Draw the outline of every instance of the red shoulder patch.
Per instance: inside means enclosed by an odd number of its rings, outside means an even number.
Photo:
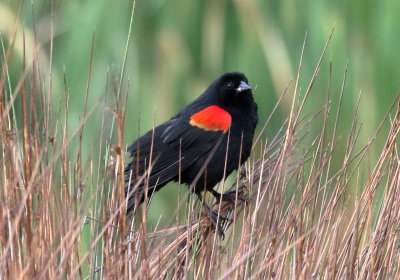
[[[215,105],[212,105],[192,115],[190,119],[190,123],[192,126],[196,126],[205,130],[216,131],[221,131],[225,132],[229,129],[232,120],[231,116],[228,112],[221,108]]]

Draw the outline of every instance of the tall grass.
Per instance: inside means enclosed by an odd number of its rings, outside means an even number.
[[[305,40],[299,61],[295,80],[281,94],[255,140],[252,157],[238,172],[232,183],[225,182],[225,190],[237,192],[236,203],[211,201],[225,230],[225,239],[216,234],[207,216],[189,193],[180,198],[173,217],[161,216],[163,226],[148,224],[148,206],[143,206],[131,217],[126,217],[123,178],[125,144],[132,139],[124,139],[125,120],[128,116],[127,99],[132,92],[130,81],[124,81],[124,68],[117,74],[111,69],[105,73],[104,93],[94,106],[87,106],[93,90],[92,82],[94,50],[97,43],[95,35],[87,51],[86,70],[86,85],[80,110],[78,125],[71,123],[71,92],[68,68],[64,69],[62,94],[55,94],[53,70],[53,34],[50,39],[49,64],[43,64],[43,51],[40,45],[30,48],[16,39],[19,30],[14,30],[13,37],[1,37],[0,108],[1,153],[0,192],[0,279],[242,279],[395,279],[399,277],[400,161],[397,145],[400,128],[400,104],[397,96],[375,132],[366,139],[362,137],[363,115],[368,114],[359,105],[364,96],[360,94],[351,119],[343,114],[348,68],[344,68],[339,94],[334,94],[333,62],[327,59],[326,51],[330,43],[330,36],[311,74],[304,73],[304,52],[308,48]],[[316,95],[314,84],[322,74],[328,77],[323,103],[315,105]],[[280,106],[288,106],[288,113],[275,134],[267,138],[263,132],[279,121],[277,111]],[[23,49],[22,67],[17,76],[9,70],[15,48]],[[101,125],[95,136],[87,126],[90,119],[97,119]],[[249,1],[242,8],[243,12],[255,7]],[[379,151],[376,158],[370,150]],[[339,127],[345,127],[347,132],[339,131]]]
[[[279,103],[285,96],[291,99],[290,113],[275,136],[266,140],[261,134],[256,138],[253,157],[239,172],[230,189],[237,192],[237,203],[215,202],[213,208],[218,211],[226,232],[223,241],[215,232],[207,216],[201,214],[201,208],[188,196],[181,198],[176,214],[165,228],[147,226],[147,207],[143,206],[132,219],[126,219],[123,190],[124,146],[123,132],[126,113],[126,97],[130,90],[107,74],[106,84],[107,92],[115,92],[114,100],[101,99],[94,108],[87,108],[87,103],[83,103],[81,120],[72,133],[68,133],[69,96],[68,77],[64,76],[64,98],[54,103],[52,99],[52,77],[42,72],[36,51],[31,62],[25,59],[18,84],[13,88],[9,81],[8,61],[14,45],[12,41],[3,48],[2,57],[0,114],[1,118],[1,150],[0,273],[2,279],[56,279],[61,278],[162,279],[166,278],[213,279],[311,279],[385,279],[399,277],[399,220],[400,162],[396,143],[400,128],[399,99],[395,100],[378,130],[364,145],[360,138],[361,123],[358,106],[351,120],[341,119],[341,106],[346,87],[347,67],[344,73],[338,108],[333,111],[329,82],[325,103],[311,114],[304,112],[304,106],[312,96],[313,85],[320,72],[328,42],[304,91],[300,83],[302,60],[300,60],[296,80],[280,98]],[[97,110],[102,114],[102,128],[85,162],[82,155],[82,142],[86,136],[85,127],[87,119],[95,115]],[[377,160],[372,160],[367,155],[378,136],[386,139]],[[337,126],[344,121],[349,127],[346,139],[338,139]],[[88,73],[85,101],[90,91],[90,83],[92,59],[87,62]],[[70,155],[71,142],[78,145],[77,157]],[[262,129],[267,129],[275,116],[274,110]],[[346,147],[343,153],[337,150],[339,141],[345,141]],[[350,199],[348,195],[351,188],[362,190]],[[310,123],[321,123],[317,131],[310,130]],[[110,130],[116,132],[115,137],[109,137]],[[389,127],[388,133],[381,129],[384,125]],[[379,188],[384,197],[377,196]],[[20,109],[21,119],[16,115]]]

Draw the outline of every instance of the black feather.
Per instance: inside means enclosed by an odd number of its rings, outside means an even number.
[[[254,101],[251,90],[247,90],[238,94],[237,90],[228,88],[227,84],[234,83],[237,88],[241,82],[248,83],[247,79],[242,73],[227,73],[212,83],[206,91],[190,104],[168,121],[149,131],[134,142],[128,149],[132,159],[125,169],[125,181],[130,182],[125,190],[128,197],[128,211],[133,210],[138,203],[143,203],[147,191],[148,197],[171,181],[178,181],[180,177],[182,183],[192,184],[196,193],[206,189],[211,189],[223,178],[224,174],[228,175],[241,164],[246,161],[250,154],[255,127],[258,121],[257,106]],[[219,106],[231,115],[232,121],[229,132],[204,130],[190,124],[190,116],[212,105]]]

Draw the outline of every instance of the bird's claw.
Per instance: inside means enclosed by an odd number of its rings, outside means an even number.
[[[223,228],[222,223],[232,221],[232,219],[230,218],[221,216],[218,212],[214,211],[212,211],[209,207],[205,207],[205,212],[209,219],[211,223],[214,228],[218,233],[221,239],[223,240],[225,237],[224,229]]]

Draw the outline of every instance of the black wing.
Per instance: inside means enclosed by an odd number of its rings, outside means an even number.
[[[125,180],[130,183],[126,189],[126,193],[131,193],[128,203],[128,211],[133,210],[136,204],[143,203],[145,190],[147,190],[148,197],[171,181],[178,181],[180,172],[182,172],[191,166],[191,164],[200,158],[208,155],[214,146],[220,143],[219,139],[223,136],[223,131],[207,131],[192,125],[189,122],[189,118],[178,114],[176,117],[165,123],[151,130],[136,140],[128,149],[131,156],[132,160],[125,169]]]

